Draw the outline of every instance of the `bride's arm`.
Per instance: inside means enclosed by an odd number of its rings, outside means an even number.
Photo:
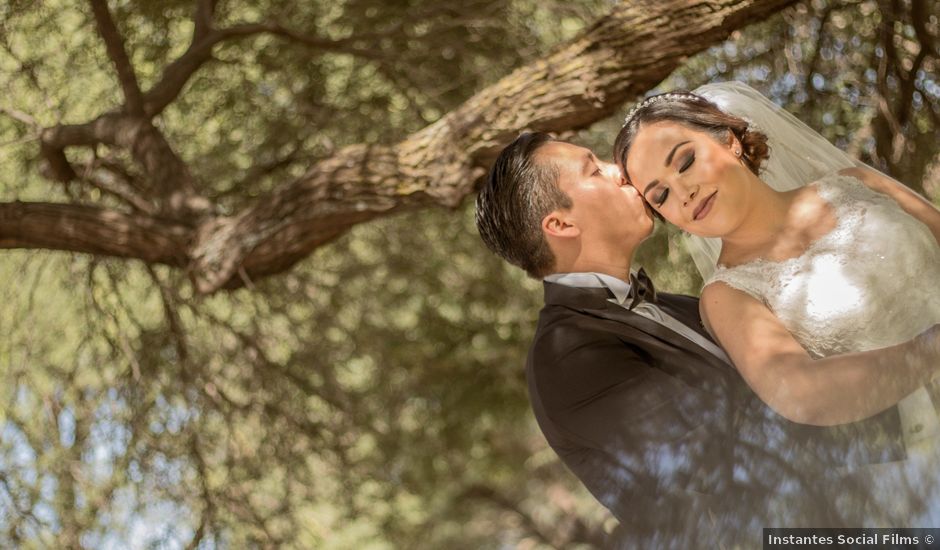
[[[930,229],[939,245],[940,243],[940,211],[932,203],[902,184],[870,168],[855,167],[840,170],[840,173],[856,177],[872,189],[892,197],[906,212],[926,225]]]
[[[876,414],[890,407],[929,381],[934,367],[928,356],[937,354],[917,339],[894,346],[865,352],[813,359],[768,308],[752,297],[723,283],[713,283],[703,290],[700,304],[703,321],[725,350],[747,383],[764,402],[782,416],[799,423],[825,426],[854,422]]]

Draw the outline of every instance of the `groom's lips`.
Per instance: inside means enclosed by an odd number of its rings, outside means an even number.
[[[709,213],[714,202],[714,199],[717,193],[717,190],[704,199],[696,208],[693,214],[693,218],[696,222],[702,219]]]

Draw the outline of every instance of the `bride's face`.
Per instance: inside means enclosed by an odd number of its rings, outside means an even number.
[[[725,141],[714,138],[712,134],[690,128],[674,122],[659,122],[641,126],[630,149],[626,164],[628,180],[657,212],[668,221],[690,233],[706,237],[723,237],[741,223],[749,195],[749,183],[754,176],[740,159],[740,144],[729,131]]]

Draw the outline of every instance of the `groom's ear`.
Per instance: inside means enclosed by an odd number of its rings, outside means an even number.
[[[580,235],[580,228],[575,225],[565,211],[559,210],[554,210],[548,214],[542,219],[541,226],[543,232],[548,236],[563,238],[571,238]]]

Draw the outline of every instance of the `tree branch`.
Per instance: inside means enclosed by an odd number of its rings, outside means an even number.
[[[84,166],[79,166],[81,174],[81,179],[100,191],[120,200],[134,209],[149,215],[155,215],[159,213],[155,204],[141,196],[135,188],[139,187],[132,184],[132,177],[118,166],[103,159],[96,159]]]
[[[200,228],[192,254],[191,274],[198,291],[206,293],[243,285],[236,273],[241,269],[252,279],[283,271],[317,248],[358,223],[391,213],[435,204],[453,208],[475,190],[476,182],[484,175],[498,150],[521,130],[564,131],[583,128],[612,114],[625,101],[656,85],[690,56],[726,38],[732,31],[792,4],[792,0],[743,0],[724,2],[670,0],[653,4],[623,0],[616,9],[553,54],[521,68],[476,95],[438,121],[393,146],[354,145],[341,150],[333,157],[314,165],[300,180],[287,184],[265,196],[236,216],[216,219]]]
[[[190,228],[160,218],[137,215],[129,215],[111,210],[81,205],[68,204],[18,202],[0,204],[0,248],[41,248],[140,259],[149,263],[160,263],[178,267],[186,266],[185,250],[192,232]]]
[[[131,215],[89,206],[36,203],[0,204],[0,248],[28,247],[58,249],[134,258],[186,268],[200,293],[243,286],[246,282],[284,271],[354,225],[392,213],[435,205],[453,208],[474,191],[499,149],[524,129],[559,132],[582,129],[612,114],[626,101],[655,86],[689,57],[727,38],[731,32],[789,6],[794,0],[666,0],[654,3],[643,0],[622,0],[612,12],[547,56],[521,68],[473,96],[445,117],[393,145],[358,144],[342,148],[331,157],[313,164],[303,176],[260,197],[232,217],[213,217],[212,205],[199,195],[188,167],[148,118],[175,99],[193,73],[211,57],[212,46],[225,39],[268,32],[314,47],[357,49],[359,37],[325,42],[298,36],[274,24],[251,24],[216,30],[209,25],[214,0],[204,0],[197,9],[199,29],[189,50],[164,70],[163,78],[144,97],[144,117],[111,112],[85,124],[55,126],[41,132],[42,157],[57,179],[69,181],[77,176],[64,155],[65,147],[107,144],[128,150],[140,167],[145,181],[140,210],[151,200],[159,205],[158,215]],[[99,179],[97,184],[110,192],[122,193],[116,182]]]
[[[61,125],[45,129],[41,134],[41,152],[49,177],[58,181],[67,182],[76,179],[77,175],[65,156],[64,149],[70,146],[92,146],[103,144],[121,147],[129,152],[140,165],[147,180],[146,197],[158,204],[163,215],[193,223],[210,212],[211,206],[208,200],[198,194],[188,166],[175,152],[159,130],[147,119],[120,113],[107,113],[90,122],[76,125]]]
[[[355,44],[373,42],[384,36],[394,33],[390,31],[365,35],[355,35],[348,38],[335,40],[313,37],[294,31],[276,23],[266,25],[266,32],[289,40],[317,50],[349,54],[368,59],[381,60],[387,60],[388,56],[376,50],[357,47]]]
[[[28,126],[33,129],[41,128],[35,118],[28,114],[13,108],[0,106],[0,114],[6,115],[12,119]]]
[[[187,335],[182,320],[178,311],[178,301],[172,290],[165,285],[149,264],[147,270],[154,284],[158,288],[163,308],[165,320],[173,339],[176,356],[175,360],[181,364],[184,382],[191,382],[193,377],[192,367],[189,363],[189,346],[187,342]]]
[[[824,45],[824,41],[826,36],[825,29],[836,8],[836,5],[828,5],[818,17],[819,25],[815,46],[812,56],[806,70],[804,84],[804,88],[812,99],[817,95],[817,90],[813,83],[813,78],[819,63]]]
[[[927,23],[930,17],[930,8],[925,0],[912,0],[910,9],[912,25],[923,50],[924,49],[932,56],[940,56],[940,49],[935,42],[934,37],[929,31],[927,27]]]
[[[212,26],[212,20],[217,6],[218,0],[198,0],[196,11],[194,18],[194,31],[193,42],[203,39],[211,30]]]
[[[108,55],[115,66],[125,99],[125,107],[127,112],[138,115],[143,114],[143,103],[141,90],[132,65],[125,49],[124,42],[111,16],[106,0],[90,0],[91,5],[99,33],[104,41]]]
[[[268,28],[264,25],[242,25],[220,30],[213,30],[206,32],[194,32],[193,40],[187,51],[165,68],[159,81],[144,96],[144,110],[148,117],[153,117],[163,111],[168,105],[174,101],[194,73],[212,58],[212,50],[216,44],[228,39],[246,37],[264,32]]]
[[[877,72],[876,87],[878,94],[877,99],[877,115],[872,119],[873,133],[876,139],[875,155],[884,165],[885,170],[889,175],[897,173],[896,166],[900,159],[896,158],[899,142],[904,140],[903,131],[892,109],[890,98],[890,87],[888,81],[890,69],[898,70],[897,52],[894,43],[894,24],[897,16],[891,1],[881,0],[878,3],[883,19],[880,30],[880,41],[884,52],[877,61]]]
[[[212,50],[218,44],[229,39],[244,38],[265,33],[271,34],[297,42],[314,49],[350,54],[369,59],[385,59],[386,55],[374,50],[355,47],[353,43],[368,40],[366,36],[358,35],[347,39],[333,40],[310,37],[286,28],[276,23],[254,23],[233,26],[223,29],[213,29],[194,32],[193,40],[187,51],[165,68],[159,81],[144,96],[144,110],[150,118],[161,112],[176,99],[191,77],[207,62],[212,59]]]

